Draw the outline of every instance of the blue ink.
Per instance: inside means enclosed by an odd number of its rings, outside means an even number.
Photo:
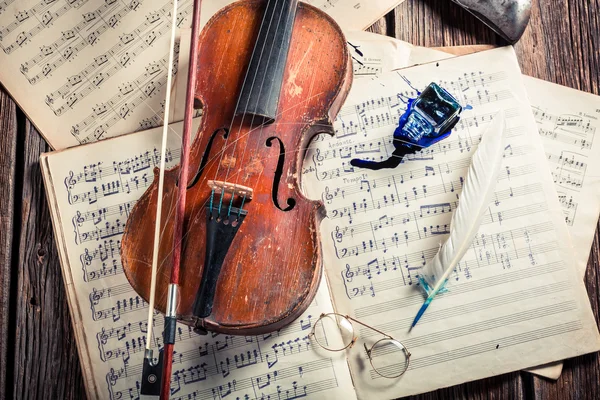
[[[422,275],[418,275],[418,282],[421,286],[422,288],[425,292],[426,296],[429,296],[433,289],[433,287],[429,285],[426,279]],[[448,290],[445,286],[448,280],[447,278],[443,285],[438,292],[439,293],[443,293],[448,291]],[[431,275],[433,276],[430,277],[432,282],[435,282],[435,276]]]
[[[379,162],[357,159],[352,159],[350,164],[355,167],[377,170],[385,168],[396,168],[407,154],[411,154],[430,146],[444,139],[450,135],[451,131],[458,122],[463,109],[455,98],[444,89],[435,83],[431,83],[422,93],[413,88],[411,84],[405,77],[401,76],[418,94],[418,98],[407,98],[407,108],[400,118],[398,126],[394,132],[393,137],[394,151],[389,159]],[[400,93],[397,98],[402,99]],[[468,105],[466,109],[472,109]]]
[[[364,55],[360,49],[358,48],[362,46],[356,45],[351,44],[353,43],[347,42],[349,46],[351,46],[354,50],[359,56],[363,57]]]
[[[398,74],[407,84],[407,85],[417,93],[417,96],[420,96],[421,94],[421,93],[418,89],[414,87],[410,81],[404,76],[398,73]]]

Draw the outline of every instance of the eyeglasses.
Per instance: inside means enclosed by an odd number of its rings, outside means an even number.
[[[315,339],[316,343],[325,350],[337,352],[347,349],[352,348],[358,339],[354,332],[353,322],[357,323],[374,331],[386,337],[377,340],[369,349],[365,343],[364,346],[365,350],[374,371],[381,376],[387,378],[397,378],[403,375],[408,369],[411,354],[408,350],[401,342],[378,330],[347,315],[343,315],[338,313],[322,313],[317,321],[313,325],[310,337]],[[337,334],[341,334],[342,343],[329,343]],[[318,332],[322,332],[322,335],[317,335]]]

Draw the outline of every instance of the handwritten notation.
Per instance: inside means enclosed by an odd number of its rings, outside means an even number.
[[[570,229],[580,268],[584,270],[587,263],[587,255],[594,232],[598,206],[598,185],[595,171],[599,168],[596,164],[598,157],[598,145],[596,135],[599,127],[600,103],[596,97],[549,83],[527,78],[525,82],[531,93],[532,109],[545,150],[548,163],[558,194],[558,199],[567,225]],[[540,91],[553,94],[542,97]]]

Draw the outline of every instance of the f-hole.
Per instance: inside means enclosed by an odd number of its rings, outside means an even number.
[[[296,204],[296,200],[292,198],[287,198],[287,207],[283,208],[279,205],[278,198],[278,191],[282,176],[283,172],[283,168],[285,160],[285,150],[283,142],[277,137],[270,137],[266,142],[266,146],[272,147],[272,143],[275,139],[279,144],[279,154],[277,166],[273,182],[272,195],[272,199],[275,206],[282,211],[286,212],[292,210]]]
[[[188,185],[188,189],[194,186],[198,182],[209,159],[209,158],[214,140],[219,133],[222,133],[224,139],[227,139],[229,132],[229,128],[223,127],[213,132],[210,138],[204,153],[202,157],[201,163],[192,182]]]

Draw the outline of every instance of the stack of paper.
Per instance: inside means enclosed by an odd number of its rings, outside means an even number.
[[[555,361],[600,349],[600,340],[581,279],[600,210],[598,166],[600,147],[595,134],[600,125],[600,98],[521,75],[511,47],[453,59],[444,54],[364,32],[347,33],[356,79],[349,97],[334,124],[336,137],[320,137],[310,145],[301,180],[308,197],[323,200],[328,216],[321,225],[326,277],[314,303],[300,319],[281,331],[260,337],[198,336],[180,324],[170,393],[175,398],[366,398],[399,397]],[[120,238],[131,207],[153,180],[152,170],[159,162],[160,131],[155,129],[90,144],[98,140],[156,126],[162,121],[170,2],[106,1],[0,2],[0,60],[4,61],[0,79],[54,148],[86,145],[42,156],[41,162],[89,398],[139,398],[142,358],[147,336],[147,303],[130,288],[121,267]],[[445,293],[435,302],[416,329],[409,333],[407,328],[424,298],[414,279],[449,231],[449,222],[460,197],[464,175],[487,123],[499,109],[507,116],[505,156],[495,198],[472,247],[458,267]],[[393,149],[392,133],[409,97],[434,79],[472,109],[465,112],[450,138],[413,156],[393,170],[371,171],[356,169],[349,165],[350,158],[386,159]],[[382,379],[369,367],[362,345],[343,353],[323,353],[307,337],[319,313],[333,310],[353,316],[402,341],[413,354],[408,372],[399,380]],[[329,13],[348,29],[363,29],[400,1],[353,2],[341,1],[308,1]],[[170,112],[171,121],[181,120],[185,80],[177,79],[172,89],[176,105]],[[171,166],[179,162],[180,124],[174,124],[168,152]],[[186,76],[189,35],[182,32],[177,75]],[[203,20],[231,1],[208,1]],[[162,317],[157,314],[152,346],[160,349]],[[381,337],[367,330],[356,329],[361,341],[372,344]],[[185,28],[192,1],[183,0],[179,24]],[[389,73],[402,67],[433,61],[426,65]]]

